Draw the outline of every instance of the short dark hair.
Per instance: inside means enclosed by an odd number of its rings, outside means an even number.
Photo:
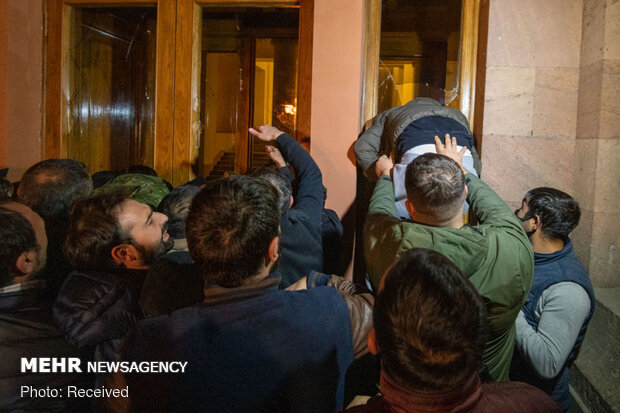
[[[95,173],[91,177],[92,182],[93,186],[93,190],[99,188],[113,180],[118,174],[113,171],[100,171]]]
[[[35,232],[30,223],[22,214],[0,206],[0,268],[4,268],[10,276],[18,258],[23,252],[38,250],[40,247],[37,242]],[[10,280],[3,277],[1,288],[12,283],[12,277]]]
[[[292,186],[288,179],[271,167],[263,167],[257,169],[252,172],[251,176],[266,180],[277,189],[279,196],[279,208],[281,216],[289,209],[291,196],[292,196]]]
[[[8,179],[0,178],[0,196],[5,197],[11,197],[13,193],[13,185],[10,181],[6,180]]]
[[[18,198],[37,213],[45,220],[53,218],[66,216],[71,205],[76,201],[89,195],[92,191],[92,182],[84,163],[69,159],[48,159],[35,164],[26,171],[21,179],[18,191]]]
[[[80,200],[73,205],[70,213],[68,234],[64,247],[64,254],[73,268],[81,270],[113,270],[118,268],[111,255],[113,247],[131,241],[130,235],[123,232],[118,220],[123,204],[130,199],[128,189],[118,188],[99,195]]]
[[[200,191],[200,187],[193,185],[183,185],[174,189],[167,195],[163,198],[158,207],[158,211],[168,216],[168,233],[175,239],[181,239],[185,238],[185,224],[191,203],[195,195]]]
[[[427,153],[417,157],[407,166],[405,176],[405,186],[408,200],[413,203],[416,210],[427,215],[435,216],[438,221],[447,221],[455,217],[464,201],[465,177],[459,165],[453,160],[445,156],[432,153]]]
[[[444,256],[432,250],[416,248],[404,253],[388,271],[376,296],[373,319],[377,342],[382,359],[383,369],[394,379],[412,389],[433,391],[450,389],[464,383],[478,370],[486,339],[486,311],[482,300],[476,290],[454,263]]]
[[[567,240],[568,236],[579,223],[581,213],[580,208],[576,200],[566,193],[554,188],[544,187],[538,187],[527,192],[523,200],[528,205],[528,210],[523,219],[528,219],[538,215],[541,221],[543,233],[549,238]]]
[[[225,287],[238,287],[245,280],[258,274],[263,264],[271,242],[278,235],[280,216],[278,209],[278,193],[273,186],[264,180],[247,176],[230,176],[209,182],[194,198],[187,218],[186,233],[189,250],[194,261],[202,266],[207,282]]]
[[[124,169],[120,174],[140,174],[153,176],[157,177],[158,176],[156,171],[152,168],[145,165],[133,165]]]

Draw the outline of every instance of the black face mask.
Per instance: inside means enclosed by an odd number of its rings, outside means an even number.
[[[527,214],[522,218],[518,216],[519,208],[514,211],[515,216],[522,222],[524,222],[532,218]],[[531,231],[525,231],[525,232],[528,237],[528,238],[532,236],[534,234],[535,230]]]

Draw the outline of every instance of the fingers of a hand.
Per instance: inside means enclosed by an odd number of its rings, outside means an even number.
[[[465,153],[467,149],[467,147],[463,146],[465,147],[461,147],[463,148],[458,152],[459,156],[463,156]]]
[[[450,136],[449,134],[445,134],[445,148],[447,149],[451,147],[451,143]]]
[[[441,143],[441,139],[437,136],[434,137],[436,147],[436,151],[437,153],[441,153],[444,147],[442,141]]]
[[[257,130],[253,128],[249,128],[248,130],[252,135],[257,136],[261,133]]]

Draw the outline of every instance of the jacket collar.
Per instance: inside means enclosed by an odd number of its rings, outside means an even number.
[[[481,396],[481,382],[477,373],[473,375],[462,385],[447,391],[421,391],[408,388],[398,383],[382,369],[380,381],[381,392],[385,401],[390,406],[390,411],[395,413],[416,412],[445,412],[468,411],[475,405]]]
[[[272,290],[277,290],[280,282],[280,277],[274,278],[266,278],[254,283],[234,288],[227,288],[216,285],[211,285],[205,288],[204,293],[205,297],[203,303],[204,305],[216,305],[240,301],[258,296]]]
[[[547,264],[561,259],[573,253],[573,248],[571,240],[568,238],[563,248],[560,250],[550,254],[534,253],[535,260],[535,264],[538,265],[543,264]]]

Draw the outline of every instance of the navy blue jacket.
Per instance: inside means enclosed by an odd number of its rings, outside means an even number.
[[[205,290],[205,300],[202,304],[182,309],[161,317],[140,321],[125,343],[125,359],[130,361],[167,360],[188,362],[185,374],[126,374],[125,379],[130,389],[131,411],[157,411],[270,412],[328,412],[342,410],[345,372],[353,359],[352,334],[347,304],[335,288],[318,287],[303,291],[283,291],[277,289],[278,279],[267,279],[249,286],[229,289],[213,288]]]
[[[323,264],[322,235],[321,225],[323,206],[323,191],[321,171],[310,155],[293,139],[288,135],[284,133],[276,139],[284,159],[295,169],[297,178],[297,190],[294,197],[294,205],[281,218],[281,258],[277,269],[271,276],[281,278],[280,288],[286,288],[307,274],[312,270],[321,272]]]
[[[588,323],[593,314],[595,306],[595,299],[592,285],[588,275],[582,264],[574,253],[571,240],[568,239],[563,249],[552,254],[534,254],[535,263],[533,283],[523,308],[523,312],[526,320],[535,330],[540,319],[535,313],[539,299],[544,290],[554,284],[562,282],[573,282],[581,286],[588,294],[590,301],[590,312],[583,324],[573,348],[559,374],[550,380],[539,377],[535,371],[525,359],[516,351],[514,352],[510,375],[511,380],[526,382],[544,390],[566,411],[569,407],[570,400],[569,389],[569,368],[577,357],[581,345],[584,340]]]

